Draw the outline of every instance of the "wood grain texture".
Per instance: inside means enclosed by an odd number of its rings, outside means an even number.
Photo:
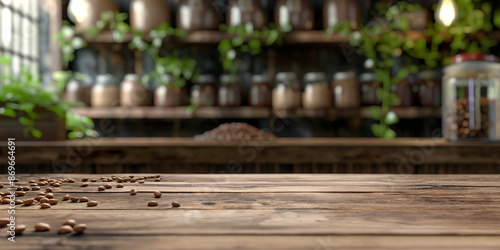
[[[85,203],[63,201],[49,209],[40,209],[38,205],[30,206],[17,206],[16,211],[17,223],[27,225],[27,230],[10,249],[71,249],[75,248],[94,249],[166,249],[440,249],[498,249],[500,245],[500,175],[328,175],[324,174],[256,175],[161,175],[162,180],[158,183],[148,178],[144,184],[126,182],[123,189],[116,188],[116,182],[111,183],[113,188],[100,193],[96,187],[110,182],[91,182],[89,187],[80,187],[82,177],[98,179],[109,175],[53,174],[49,175],[20,175],[18,185],[25,186],[31,180],[41,177],[58,179],[63,178],[74,178],[76,183],[65,183],[52,191],[57,199],[61,199],[65,193],[75,197],[87,197],[100,203],[97,207],[87,207]],[[55,229],[67,219],[74,219],[79,223],[86,223],[88,228],[83,235],[57,235]],[[53,230],[49,232],[34,232],[33,227],[38,221],[52,225]],[[136,188],[141,192],[133,197],[127,192],[132,188]],[[159,207],[147,207],[147,201],[158,201]],[[154,190],[163,192],[162,198],[152,198]],[[0,205],[0,214],[7,214],[8,205]],[[24,198],[32,198],[39,191],[28,191]],[[182,207],[172,208],[171,201],[179,201]],[[0,183],[6,183],[6,175],[0,175]],[[143,175],[122,173],[115,176]],[[3,187],[0,192],[8,191]]]

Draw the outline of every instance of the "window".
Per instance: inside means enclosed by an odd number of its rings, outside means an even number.
[[[27,66],[33,75],[39,75],[39,50],[38,45],[39,37],[39,19],[38,0],[0,0],[0,55],[12,58],[10,68],[2,70],[15,74],[20,73],[23,66]]]

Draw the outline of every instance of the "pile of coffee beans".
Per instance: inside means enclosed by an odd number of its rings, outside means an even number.
[[[233,142],[256,141],[269,141],[274,140],[277,138],[270,134],[265,132],[264,130],[260,130],[248,124],[244,123],[229,123],[227,124],[223,124],[212,130],[206,132],[201,135],[194,136],[194,141],[207,142]]]
[[[489,102],[488,98],[481,98],[480,103],[479,122],[475,122],[480,124],[480,127],[476,126],[471,126],[470,121],[470,116],[471,114],[469,106],[469,99],[456,99],[457,113],[456,115],[457,119],[457,132],[458,138],[488,138],[488,128],[490,124],[488,119],[489,111]],[[479,117],[476,115],[475,119]]]

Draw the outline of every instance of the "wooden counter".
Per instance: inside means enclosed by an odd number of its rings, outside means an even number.
[[[398,138],[390,141],[376,138],[282,138],[269,142],[235,143],[204,143],[196,142],[191,138],[100,138],[58,142],[18,142],[16,150],[16,163],[30,165],[25,173],[40,172],[55,172],[54,168],[70,168],[57,172],[96,173],[133,172],[208,173],[212,172],[281,173],[285,172],[306,173],[336,172],[347,173],[481,173],[500,173],[500,143],[478,142],[449,142],[441,138]],[[5,142],[0,142],[0,165],[7,161],[7,148]],[[1,168],[0,173],[6,173],[5,168]]]
[[[82,175],[69,174],[43,175],[48,178],[74,178],[77,183],[64,183],[52,192],[60,202],[49,209],[40,209],[38,205],[16,207],[17,223],[27,225],[24,235],[16,237],[16,243],[8,242],[5,237],[0,237],[2,249],[63,249],[74,248],[97,249],[326,249],[500,249],[500,176],[470,175],[336,175],[329,174],[299,175],[163,175],[160,183],[148,178],[144,184],[126,182],[124,188],[116,188],[116,181],[112,183],[113,188],[99,193],[95,187],[106,183],[98,181],[85,188],[80,187]],[[88,228],[84,234],[57,235],[56,230],[66,219],[74,219],[79,223],[86,223]],[[75,197],[87,197],[100,203],[97,207],[87,207],[85,203],[75,203],[60,200],[65,193]],[[52,230],[48,232],[34,232],[33,227],[38,221],[52,225]],[[29,180],[43,177],[38,176],[21,175],[19,185],[25,186]],[[0,218],[7,217],[7,205],[0,205]],[[158,207],[148,207],[147,202],[153,200],[160,202]],[[140,193],[133,197],[127,192],[132,188],[138,189]],[[164,195],[158,199],[153,198],[153,191],[161,191]],[[173,209],[170,205],[172,201],[180,201],[181,207]],[[25,198],[33,198],[38,191],[29,191]],[[6,184],[7,176],[1,175],[0,183]],[[98,180],[101,175],[85,175]],[[7,231],[3,229],[0,235],[5,236]]]

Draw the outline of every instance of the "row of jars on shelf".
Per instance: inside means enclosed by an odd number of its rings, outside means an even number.
[[[216,85],[216,79],[213,75],[205,74],[198,76],[194,85],[190,91],[189,98],[185,87],[159,86],[155,89],[153,94],[141,84],[139,76],[132,74],[127,74],[121,84],[117,84],[112,75],[107,74],[98,76],[94,85],[73,80],[68,85],[66,91],[67,100],[75,102],[82,102],[89,106],[100,107],[126,106],[130,107],[155,105],[161,107],[185,106],[190,98],[190,103],[202,106],[236,107],[243,105],[242,91],[243,79],[235,75],[221,75],[220,84]],[[276,75],[276,85],[272,85],[270,79],[267,75],[253,75],[248,94],[248,105],[256,107],[271,107],[278,110],[294,109],[302,107],[308,109],[323,109],[332,107],[347,108],[376,105],[380,105],[380,101],[376,96],[376,89],[381,85],[375,81],[374,73],[365,73],[359,76],[359,83],[354,71],[334,73],[332,83],[327,82],[325,73],[319,72],[312,72],[305,74],[303,86],[294,72],[281,72]],[[409,106],[420,105],[434,107],[440,106],[441,96],[441,86],[439,76],[435,71],[424,71],[419,74],[419,80],[417,84],[411,84],[406,80],[394,85],[392,90],[401,98],[401,106]],[[172,78],[170,75],[164,75],[166,83],[171,82]]]
[[[183,0],[178,6],[176,17],[176,26],[185,31],[206,30],[216,30],[220,22],[219,14],[213,1],[209,0]],[[133,29],[148,32],[154,27],[166,22],[172,23],[169,7],[164,0],[132,0],[130,7],[130,23]],[[274,18],[274,22],[280,27],[291,24],[294,30],[312,30],[314,26],[314,11],[307,0],[279,0],[276,5]],[[268,23],[266,10],[262,7],[259,0],[232,0],[227,7],[223,5],[224,10],[218,10],[226,13],[226,21],[228,26],[235,26],[248,23],[252,23],[255,29],[260,29]],[[323,21],[325,29],[345,21],[349,21],[352,29],[357,29],[360,18],[360,11],[358,1],[348,0],[325,0],[323,8]],[[95,26],[104,11],[119,11],[118,5],[112,0],[72,0],[72,2],[82,2],[86,4],[87,14],[84,18],[75,18],[77,30],[82,31],[87,27]],[[70,8],[78,6],[70,2]]]

